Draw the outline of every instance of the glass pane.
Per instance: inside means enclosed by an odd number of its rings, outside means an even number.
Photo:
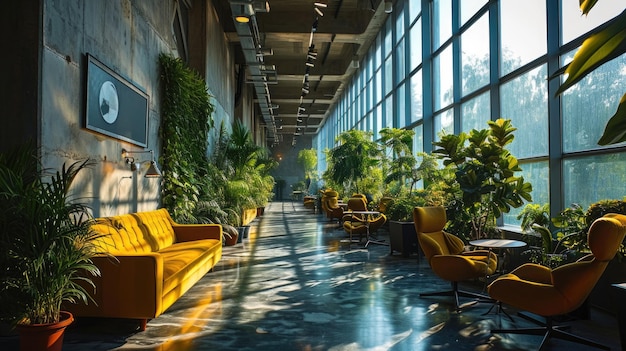
[[[625,7],[624,1],[611,1],[603,0],[596,3],[587,16],[584,16],[580,10],[578,0],[562,0],[562,43],[565,44],[614,17],[621,13]]]
[[[402,128],[402,127],[406,126],[406,103],[405,84],[401,84],[403,85],[399,86],[395,93],[396,99],[396,104],[397,106],[395,122],[394,126],[398,128]]]
[[[450,104],[453,100],[453,86],[452,67],[453,67],[451,46],[449,46],[433,59],[433,67],[434,103],[435,111]]]
[[[385,101],[385,127],[392,128],[393,126],[393,119],[394,121],[393,114],[394,110],[393,103],[393,94],[388,96]]]
[[[376,122],[375,123],[376,134],[375,139],[381,138],[380,137],[379,132],[383,127],[383,118],[382,103],[376,106],[375,113]]]
[[[500,55],[501,69],[501,75],[505,75],[546,53],[547,48],[546,5],[546,0],[528,0],[522,1],[508,0],[500,2],[501,8],[500,14],[501,36],[501,51]]]
[[[418,65],[422,63],[422,40],[421,35],[422,37],[421,24],[421,19],[419,19],[410,30],[410,68],[411,70],[415,69]]]
[[[463,104],[461,111],[461,132],[468,132],[474,129],[479,130],[488,128],[487,121],[490,121],[490,96],[488,92],[486,92],[471,100]]]
[[[461,10],[461,26],[467,22],[486,2],[487,4],[487,0],[463,0],[459,1]]]
[[[524,177],[524,181],[530,183],[533,189],[531,194],[532,196],[533,203],[541,205],[549,203],[549,165],[548,161],[541,161],[539,162],[521,163],[522,172],[518,174]],[[518,208],[514,208],[507,214],[503,214],[504,225],[510,225],[519,226],[522,222],[516,219],[516,218],[523,209],[524,206]]]
[[[598,201],[608,199],[614,199],[621,200],[626,192],[626,153],[615,153],[617,154],[600,155],[596,155],[564,160],[563,165],[564,206],[568,206],[574,203],[578,203],[585,209],[590,205]]]
[[[392,91],[393,87],[393,56],[389,56],[385,61],[385,76],[384,81],[385,79],[384,86],[384,94],[386,95],[390,93]]]
[[[383,98],[382,89],[382,69],[381,69],[376,72],[375,81],[375,99],[376,103],[381,102]]]
[[[419,124],[421,125],[416,126],[413,130],[415,134],[413,139],[413,143],[412,148],[413,154],[415,154],[419,152],[423,152],[423,125]]]
[[[410,88],[411,90],[410,94],[411,102],[411,123],[423,119],[423,107],[422,74],[422,70],[418,70],[410,79]]]
[[[489,37],[488,16],[484,15],[478,21],[462,34],[461,39],[462,54],[461,58],[462,62],[462,91],[463,95],[470,93],[488,84],[490,79],[489,60]]]
[[[385,27],[384,48],[383,57],[386,57],[391,54],[392,50],[392,32],[391,21],[391,17],[388,18],[390,19],[386,22]]]
[[[398,12],[395,8],[393,12],[396,12],[396,31],[395,36],[396,42],[401,40],[405,33],[404,34],[405,28],[404,12],[405,14],[404,8],[399,11]]]
[[[514,157],[521,158],[544,156],[548,154],[548,134],[547,77],[546,66],[543,65],[507,83],[501,87],[501,118],[511,119],[513,126],[518,129],[514,132],[515,139],[509,148]]]
[[[433,31],[432,35],[433,45],[433,50],[437,50],[445,41],[451,37],[452,33],[452,21],[451,23],[452,15],[452,0],[433,0]]]
[[[396,82],[398,82],[402,81],[405,77],[406,73],[405,54],[405,48],[404,41],[401,41],[396,48],[395,61],[396,59],[396,74],[397,78]]]
[[[626,91],[626,54],[604,64],[561,95],[562,111],[563,148],[565,152],[571,152],[598,148],[597,142],[603,134],[606,124],[610,118],[616,111],[621,97]],[[574,54],[570,54],[564,61],[569,62]]]
[[[447,134],[454,134],[453,121],[453,109],[448,109],[442,113],[434,116],[433,122],[434,122],[435,141],[439,141],[442,133]]]
[[[405,3],[409,8],[409,12],[410,22],[414,22],[413,21],[421,12],[421,1],[417,0],[412,0],[414,1],[408,1]]]
[[[376,43],[374,58],[374,69],[379,69],[381,66],[381,57],[382,53],[381,46],[381,34],[380,32],[376,39]]]

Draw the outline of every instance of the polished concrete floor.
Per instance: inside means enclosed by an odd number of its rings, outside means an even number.
[[[350,249],[339,241],[346,235],[338,226],[296,202],[273,202],[267,208],[264,215],[253,222],[250,237],[236,246],[224,248],[224,256],[219,264],[161,316],[150,321],[145,332],[135,331],[135,324],[122,320],[77,320],[67,331],[63,350],[157,350],[161,351],[212,350],[270,350],[277,351],[300,350],[330,350],[341,351],[364,350],[535,350],[542,339],[535,337],[490,333],[491,328],[535,326],[504,305],[512,320],[503,313],[487,313],[492,305],[464,299],[465,306],[459,314],[448,297],[420,297],[419,293],[449,289],[449,284],[435,277],[426,263],[415,255],[407,258],[399,254],[390,255],[388,246],[370,245],[366,248],[354,244]],[[572,320],[567,322],[572,332],[609,345],[614,350],[620,350],[616,320],[610,315],[594,310],[590,320]],[[551,350],[586,350],[590,348],[556,340],[549,343]],[[13,336],[0,337],[0,350],[17,350],[17,338]],[[475,281],[464,288],[481,291],[483,284]]]

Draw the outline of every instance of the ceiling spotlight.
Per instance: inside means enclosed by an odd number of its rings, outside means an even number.
[[[303,119],[300,117],[298,117],[297,120],[298,123],[303,122]]]
[[[318,2],[316,2],[315,1],[314,6],[324,8],[328,7],[327,6],[327,4],[322,3]]]
[[[301,112],[305,112],[306,109],[302,107],[298,107],[298,112],[300,113]]]
[[[310,67],[314,67],[314,64],[312,62],[308,61],[304,64],[306,64],[306,66]]]
[[[308,94],[309,92],[309,90],[305,88],[302,88],[302,93],[304,94]]]
[[[323,12],[317,7],[314,8],[314,9],[317,14],[322,17],[324,16]]]

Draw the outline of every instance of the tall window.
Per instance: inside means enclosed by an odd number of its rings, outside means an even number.
[[[577,203],[585,207],[602,199],[622,199],[626,194],[626,143],[604,147],[597,144],[610,117],[615,113],[620,99],[626,91],[626,54],[605,64],[559,96],[555,96],[556,85],[547,76],[555,70],[569,62],[587,35],[624,10],[626,1],[599,0],[588,16],[582,16],[576,0],[398,0],[364,60],[364,69],[345,91],[339,102],[321,129],[325,141],[315,145],[330,145],[341,131],[353,128],[373,129],[375,140],[380,137],[379,130],[385,127],[401,127],[415,131],[413,151],[431,152],[431,140],[438,140],[440,134],[488,128],[487,121],[502,117],[513,121],[515,139],[508,149],[519,159],[524,179],[533,185],[533,203],[564,207]],[[501,223],[519,228],[518,208],[503,216]],[[336,128],[339,119],[343,128]],[[498,11],[496,19],[491,11]],[[427,22],[431,28],[422,28]]]

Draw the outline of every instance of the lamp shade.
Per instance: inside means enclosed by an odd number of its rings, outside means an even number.
[[[146,178],[157,178],[161,177],[161,173],[155,161],[154,160],[150,162],[150,165],[144,176]]]

